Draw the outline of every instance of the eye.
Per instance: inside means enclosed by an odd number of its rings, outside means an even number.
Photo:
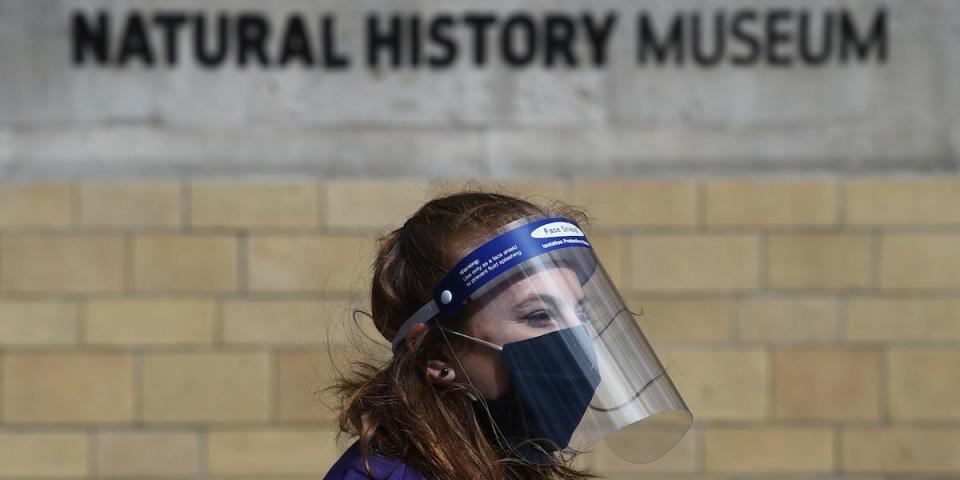
[[[536,327],[544,327],[550,324],[553,320],[552,316],[545,310],[536,310],[536,311],[523,315],[521,318],[523,322]]]

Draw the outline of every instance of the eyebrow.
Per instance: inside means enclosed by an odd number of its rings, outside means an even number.
[[[518,310],[530,303],[537,301],[542,301],[550,305],[552,308],[557,309],[558,302],[557,297],[547,294],[531,293],[525,297],[513,306]],[[577,306],[580,306],[584,304],[586,300],[586,296],[580,296],[577,301]]]

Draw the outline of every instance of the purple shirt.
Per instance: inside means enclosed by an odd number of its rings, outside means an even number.
[[[366,480],[370,479],[366,472],[358,442],[354,442],[331,468],[323,480]],[[380,480],[427,480],[424,476],[412,468],[395,459],[374,455],[369,455],[369,463],[375,479]]]

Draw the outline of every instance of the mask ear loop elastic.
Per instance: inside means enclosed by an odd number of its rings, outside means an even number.
[[[446,328],[438,325],[438,328],[442,330],[476,342],[484,345],[494,349],[498,351],[502,351],[503,347],[499,345],[471,336],[452,330]]]
[[[506,451],[510,450],[509,444],[507,443],[506,438],[494,420],[485,399],[481,395],[468,392],[467,395],[475,402],[479,402],[490,421],[497,443]],[[463,372],[464,376],[472,389],[478,393],[476,388],[459,359],[451,343],[447,337],[445,332],[450,332],[468,338],[472,339],[474,338],[446,328],[438,326],[442,336],[453,354],[454,359],[457,363],[459,371]],[[496,349],[502,351],[502,347],[496,345],[479,339],[474,339],[486,345],[491,346]]]
[[[509,445],[506,438],[493,418],[486,401],[481,395],[471,396],[474,401],[479,401],[489,419],[497,441],[504,451],[513,452],[517,451],[517,448]],[[499,345],[464,334],[438,325],[445,340],[453,352],[453,348],[445,334],[447,332],[482,344],[498,351],[502,351],[503,347]],[[472,387],[476,389],[455,353],[454,357],[460,369]],[[562,456],[576,455],[582,452],[567,448],[559,449]],[[538,445],[532,444],[540,453],[546,456],[550,456],[549,452],[545,451]]]

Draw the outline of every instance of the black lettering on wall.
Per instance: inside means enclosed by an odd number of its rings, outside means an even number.
[[[662,42],[658,37],[649,15],[645,12],[641,12],[638,17],[638,31],[637,59],[639,64],[645,64],[651,51],[657,64],[662,65],[668,61],[668,56],[672,53],[676,64],[682,65],[684,48],[683,33],[683,16],[678,14],[673,17],[668,32]]]
[[[536,28],[530,15],[525,13],[515,13],[510,16],[503,25],[500,40],[501,54],[506,64],[514,67],[527,66],[534,58],[538,48]]]
[[[791,39],[789,31],[782,29],[782,22],[789,19],[791,14],[790,10],[779,8],[768,10],[766,21],[767,53],[767,61],[770,66],[779,67],[791,65],[791,58],[783,54],[778,48],[786,45]]]
[[[281,47],[277,62],[281,66],[285,66],[291,59],[295,59],[305,66],[312,66],[314,63],[314,57],[303,19],[300,15],[294,14],[287,19],[285,31],[281,35]]]
[[[814,46],[812,38],[815,34],[814,30],[811,26],[808,11],[804,9],[799,13],[798,24],[798,33],[799,55],[804,64],[815,66],[823,65],[829,58],[832,52],[833,32],[834,28],[833,23],[833,13],[828,11],[824,13],[822,26],[819,30],[821,36],[818,49]]]
[[[473,49],[473,56],[474,64],[478,66],[482,66],[486,64],[486,55],[487,33],[488,29],[496,20],[495,14],[487,13],[468,13],[463,16],[463,21],[465,25],[471,28]]]
[[[736,12],[733,16],[731,28],[731,35],[733,39],[737,40],[746,47],[746,51],[731,56],[731,63],[736,66],[742,66],[754,64],[758,61],[760,54],[760,44],[755,33],[746,29],[745,23],[755,23],[758,17],[758,13],[754,10],[741,10]]]
[[[414,14],[410,16],[408,30],[410,45],[410,64],[412,67],[416,67],[420,65],[420,61],[422,45],[420,27],[421,29],[421,20],[419,15]]]
[[[606,53],[609,47],[609,43],[616,24],[617,16],[612,12],[607,12],[604,16],[602,24],[595,25],[593,16],[586,13],[583,14],[583,23],[587,38],[589,42],[592,63],[596,66],[604,66],[607,61]]]
[[[237,16],[237,35],[238,65],[242,66],[246,66],[248,58],[251,54],[255,55],[256,60],[261,66],[269,66],[269,59],[267,55],[266,42],[270,32],[269,24],[264,16],[258,13],[245,13]]]
[[[220,65],[224,60],[227,54],[228,48],[228,17],[222,13],[217,16],[214,47],[213,49],[209,49],[207,44],[208,36],[206,32],[207,18],[203,15],[198,14],[194,18],[194,55],[201,65],[208,68]]]
[[[321,21],[323,36],[322,45],[325,65],[328,69],[337,70],[344,69],[350,65],[350,60],[348,56],[337,49],[337,43],[335,17],[328,15],[324,15]]]
[[[185,15],[181,13],[172,12],[170,13],[158,13],[154,15],[153,20],[163,31],[164,45],[164,57],[168,66],[176,66],[178,58],[179,33],[187,20]]]
[[[432,45],[439,47],[440,52],[437,54],[431,54],[428,58],[428,64],[432,67],[437,68],[448,67],[455,63],[458,52],[458,47],[451,37],[450,29],[455,24],[452,15],[446,14],[441,14],[436,17],[429,27],[429,38]]]
[[[226,62],[239,66],[286,67],[292,64],[342,71],[351,65],[350,45],[341,45],[345,37],[338,36],[336,14],[321,14],[312,18],[293,11],[281,22],[260,11],[210,11],[162,8],[152,12],[124,9],[120,14],[109,9],[71,12],[69,20],[71,61],[76,65],[125,67],[130,65],[174,67],[189,60],[205,68],[223,67]],[[688,59],[697,67],[768,65],[772,67],[840,65],[887,62],[889,43],[887,6],[868,11],[814,6],[794,7],[782,6],[720,8],[703,5],[694,9],[680,10],[661,16],[643,9],[635,14],[633,62],[640,66],[683,66]],[[601,12],[556,10],[540,13],[525,11],[414,12],[370,13],[360,19],[365,22],[364,36],[357,40],[368,67],[447,69],[463,61],[480,68],[491,62],[516,68],[540,64],[543,68],[594,66],[606,66],[618,21],[617,12],[609,9]]]
[[[577,67],[577,59],[573,50],[573,45],[576,38],[576,30],[573,22],[568,16],[561,14],[548,14],[545,18],[545,66],[550,67],[554,66],[556,56],[561,56],[568,66],[573,67]]]
[[[72,14],[71,23],[71,36],[73,48],[73,61],[75,65],[81,65],[85,63],[89,54],[97,64],[103,65],[108,62],[110,31],[109,17],[105,11],[97,11],[96,16],[96,22],[92,26],[85,14],[79,11]]]
[[[381,29],[379,16],[376,14],[368,14],[366,22],[367,66],[379,68],[380,64],[380,53],[385,49],[390,56],[391,64],[395,69],[401,65],[401,20],[399,16],[395,14],[390,16],[389,23],[385,31]]]
[[[844,9],[839,13],[840,33],[840,63],[846,63],[853,49],[856,59],[862,62],[867,61],[871,53],[875,53],[878,63],[882,64],[886,61],[887,53],[887,14],[886,9],[881,7],[876,11],[869,28],[866,38],[862,38],[857,29],[855,21],[849,11]]]
[[[125,23],[125,27],[121,36],[121,42],[116,61],[118,66],[125,66],[132,59],[138,59],[146,66],[153,66],[155,58],[143,20],[140,14],[136,12],[130,12]]]
[[[713,45],[713,49],[709,53],[705,52],[704,39],[707,35],[703,35],[700,14],[696,12],[691,13],[690,23],[691,37],[691,56],[694,63],[701,66],[708,67],[716,66],[721,60],[725,52],[725,17],[724,12],[719,11],[714,15],[713,36],[713,40],[709,43]]]

